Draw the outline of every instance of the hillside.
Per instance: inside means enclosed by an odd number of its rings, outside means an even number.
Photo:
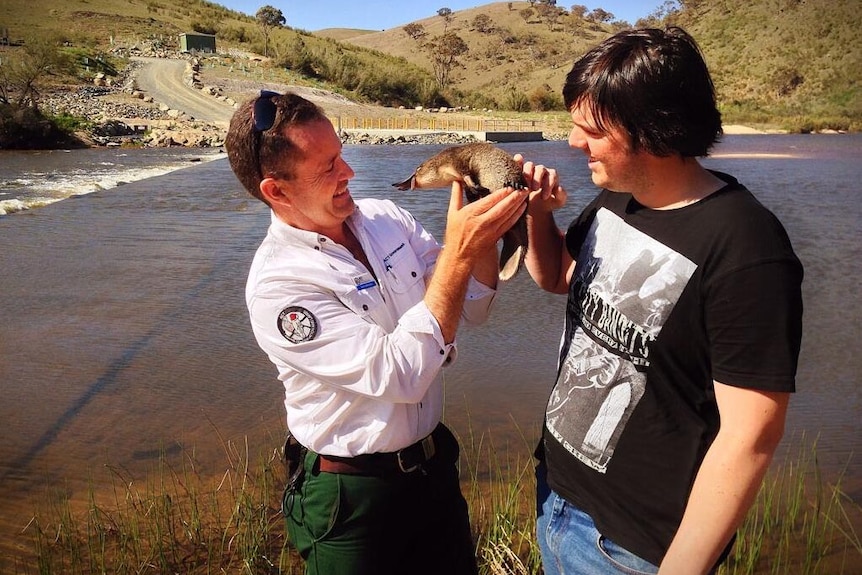
[[[464,92],[477,92],[500,103],[505,102],[513,90],[523,95],[541,87],[559,93],[564,77],[575,58],[609,35],[612,29],[610,25],[589,23],[579,19],[574,26],[571,18],[560,18],[555,25],[550,25],[535,14],[525,19],[521,12],[530,6],[530,2],[496,2],[470,9],[454,11],[449,22],[435,14],[414,23],[423,26],[426,36],[420,40],[411,39],[402,27],[344,38],[343,41],[403,58],[431,72],[433,67],[427,50],[422,48],[422,44],[446,31],[457,35],[468,45],[468,51],[458,59],[459,63],[452,72],[452,86]],[[487,17],[489,22],[486,26],[476,27],[476,18],[481,15]]]
[[[206,64],[204,74],[255,83],[289,84],[331,90],[360,102],[398,107],[461,105],[499,110],[547,109],[560,104],[560,87],[573,60],[626,23],[588,20],[559,8],[550,16],[541,14],[527,2],[497,2],[451,13],[448,20],[435,13],[413,24],[425,34],[409,36],[404,25],[382,31],[335,29],[311,33],[288,26],[274,30],[266,48],[254,18],[204,0],[3,0],[0,4],[0,29],[8,29],[12,40],[50,33],[59,34],[71,51],[85,55],[108,55],[118,67],[124,65],[131,47],[146,46],[169,53],[177,48],[178,33],[196,31],[216,34],[220,55]],[[701,44],[712,71],[726,122],[803,130],[822,127],[862,129],[862,49],[862,13],[854,0],[686,0],[683,8],[672,12],[664,21],[685,26]],[[438,40],[445,32],[462,39],[466,50],[455,58],[445,87],[438,86],[427,43]],[[15,48],[0,46],[0,58]],[[651,24],[664,25],[654,17]]]
[[[781,124],[796,129],[819,127],[816,123],[862,129],[862,14],[858,2],[847,0],[687,0],[684,8],[671,13],[663,23],[654,18],[636,25],[680,24],[698,40],[712,71],[724,116],[731,121],[765,124]],[[558,93],[569,67],[576,58],[624,23],[597,24],[564,14],[553,25],[535,15],[525,19],[522,12],[530,2],[497,2],[475,8],[453,12],[450,23],[436,14],[417,22],[431,38],[442,34],[445,27],[462,38],[470,48],[460,59],[461,66],[454,72],[454,83],[459,90],[481,92],[501,101],[513,90],[525,93],[545,85]],[[433,66],[427,52],[400,27],[380,32],[343,36],[343,41],[398,56],[431,71]],[[481,31],[474,25],[479,14],[488,15],[491,25]]]
[[[862,4],[854,0],[725,0],[720,2],[686,2],[692,6],[674,20],[690,31],[701,45],[711,69],[725,114],[741,115],[743,121],[766,122],[773,117],[802,120],[806,118],[845,118],[854,120],[857,130],[862,127]]]

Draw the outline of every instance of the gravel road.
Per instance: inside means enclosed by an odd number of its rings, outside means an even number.
[[[234,111],[233,107],[188,85],[183,78],[187,63],[186,60],[140,57],[135,59],[143,64],[136,74],[138,87],[158,102],[180,111],[197,120],[211,123],[227,125]]]

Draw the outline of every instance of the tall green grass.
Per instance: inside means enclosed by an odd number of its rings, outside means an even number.
[[[91,487],[85,501],[73,501],[66,490],[52,490],[25,530],[32,540],[33,561],[17,565],[15,573],[64,574],[189,573],[302,574],[302,562],[286,541],[280,503],[285,476],[278,449],[254,456],[248,445],[225,442],[224,449],[227,465],[223,474],[215,478],[202,476],[193,452],[185,452],[180,463],[170,463],[165,453],[143,481],[120,469],[110,469],[110,489]],[[741,529],[729,561],[719,570],[720,575],[767,574],[848,574],[862,571],[862,545],[859,530],[862,507],[843,490],[843,473],[833,478],[822,477],[817,460],[816,441],[809,445],[804,445],[771,471]],[[534,463],[531,454],[534,441],[521,436],[521,443],[500,448],[489,434],[461,437],[463,489],[471,509],[482,575],[540,575],[541,559],[535,542]]]

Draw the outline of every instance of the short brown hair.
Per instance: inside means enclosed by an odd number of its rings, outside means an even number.
[[[320,120],[328,120],[322,108],[310,101],[292,93],[278,95],[264,92],[261,96],[248,100],[239,107],[231,119],[225,142],[225,146],[231,168],[238,179],[250,194],[266,203],[260,192],[260,182],[269,174],[277,173],[281,177],[289,179],[293,176],[292,168],[298,149],[290,142],[287,132],[290,127],[314,122]],[[253,109],[258,99],[269,97],[276,108],[275,118],[272,126],[261,131],[255,128]]]

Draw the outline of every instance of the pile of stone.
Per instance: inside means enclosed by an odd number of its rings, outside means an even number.
[[[151,129],[142,139],[143,145],[150,147],[165,147],[178,146],[208,148],[223,147],[225,134],[223,130],[207,124],[193,124],[188,126],[177,126]]]
[[[154,120],[166,118],[165,113],[156,106],[151,100],[147,103],[142,94],[138,96],[133,94],[133,98],[140,99],[140,104],[133,101],[122,102],[104,96],[115,95],[121,92],[117,87],[82,86],[72,90],[55,90],[43,96],[39,101],[40,107],[54,115],[65,114],[83,118],[96,122],[117,118],[137,118]]]
[[[183,76],[185,83],[192,87],[201,91],[205,94],[213,97],[231,106],[236,107],[237,105],[236,101],[224,94],[221,86],[217,85],[206,85],[203,81],[201,73],[201,59],[192,57],[188,61]]]
[[[441,132],[435,132],[427,134],[408,134],[392,135],[351,131],[343,131],[340,138],[344,144],[376,145],[402,145],[431,144],[456,145],[470,143],[478,141],[474,136],[455,133]]]

